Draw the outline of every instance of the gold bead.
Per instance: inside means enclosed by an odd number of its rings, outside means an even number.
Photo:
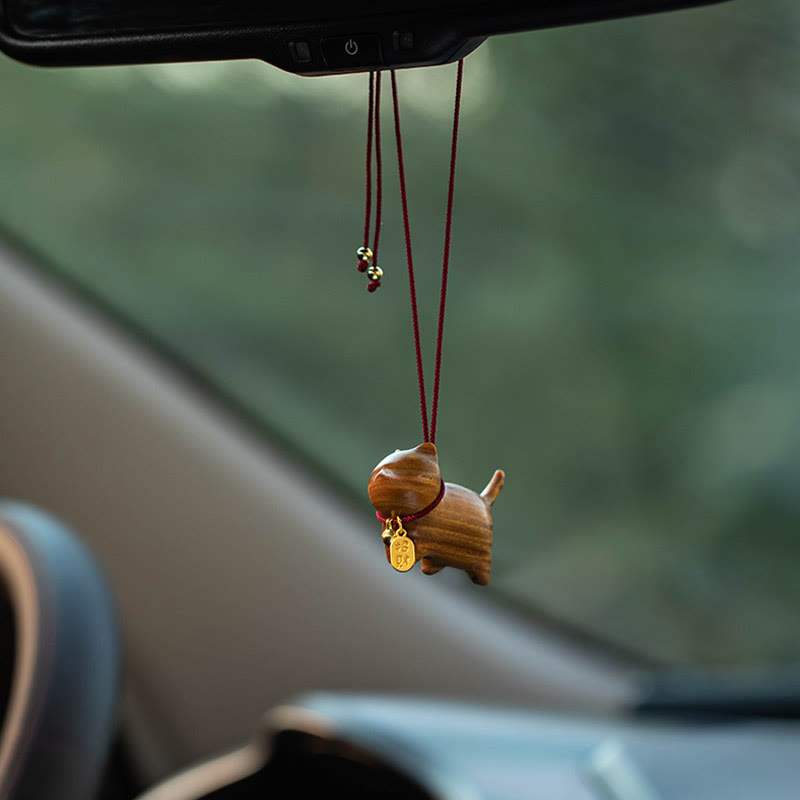
[[[373,258],[373,251],[368,247],[362,247],[357,250],[357,255],[360,260],[371,262]]]
[[[368,277],[372,280],[379,280],[384,275],[383,270],[379,266],[375,265],[371,265],[367,271]]]

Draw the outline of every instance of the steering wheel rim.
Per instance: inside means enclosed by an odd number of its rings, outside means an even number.
[[[0,731],[0,800],[90,800],[100,781],[113,731],[119,682],[119,651],[116,621],[108,589],[95,561],[73,533],[51,516],[21,503],[0,502],[0,578],[13,620],[14,642],[13,662],[6,711]]]

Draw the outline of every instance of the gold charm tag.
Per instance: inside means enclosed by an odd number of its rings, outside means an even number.
[[[416,560],[414,543],[407,535],[406,531],[401,527],[395,533],[390,542],[389,551],[391,564],[394,569],[400,572],[406,572],[412,569]]]

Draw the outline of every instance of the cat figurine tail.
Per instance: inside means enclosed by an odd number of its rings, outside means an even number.
[[[383,459],[374,469],[368,482],[368,495],[378,514],[385,520],[409,517],[418,517],[403,521],[403,526],[414,545],[415,561],[421,561],[422,573],[432,575],[449,566],[465,571],[474,583],[486,586],[489,582],[491,566],[492,526],[491,508],[504,485],[504,473],[498,469],[480,495],[459,485],[442,482],[436,447],[431,443],[424,443],[410,450],[399,450]],[[387,559],[391,562],[388,542],[386,542]]]
[[[487,504],[490,508],[492,506],[502,490],[504,485],[505,475],[502,470],[496,470],[492,478],[483,491],[480,496]]]

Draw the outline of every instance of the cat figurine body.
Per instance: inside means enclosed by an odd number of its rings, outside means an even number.
[[[415,560],[421,561],[422,572],[427,575],[434,575],[447,566],[464,570],[475,584],[484,585],[489,583],[491,565],[492,527],[491,507],[503,487],[505,474],[498,469],[481,495],[455,484],[444,483],[444,493],[438,505],[419,519],[403,523],[408,536],[414,542]],[[442,482],[436,448],[432,443],[424,443],[413,449],[395,452],[384,459],[375,467],[369,479],[368,494],[377,512],[386,519],[416,515],[433,504],[441,494]],[[387,542],[387,558],[391,561]]]

